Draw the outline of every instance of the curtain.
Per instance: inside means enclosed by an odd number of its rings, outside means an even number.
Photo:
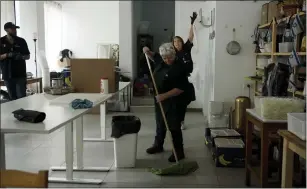
[[[14,5],[14,1],[1,1],[1,36],[2,36],[6,35],[6,33],[3,28],[4,24],[7,22],[11,22],[15,23],[15,16]]]
[[[46,1],[44,2],[45,30],[45,37],[46,53],[46,57],[50,71],[60,71],[60,67],[56,64],[59,58],[59,54],[62,49],[62,8],[61,4],[58,3],[53,1]]]

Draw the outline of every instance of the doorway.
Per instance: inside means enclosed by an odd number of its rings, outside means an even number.
[[[134,41],[135,47],[133,56],[134,56],[133,60],[134,68],[137,74],[135,75],[137,76],[134,82],[134,96],[149,96],[153,93],[149,70],[147,64],[146,59],[144,55],[142,50],[144,46],[148,46],[152,51],[157,52],[159,47],[162,43],[170,42],[174,35],[175,27],[175,0],[167,1],[158,1],[148,0],[146,1],[133,1],[133,22],[134,27],[133,31],[135,36]]]

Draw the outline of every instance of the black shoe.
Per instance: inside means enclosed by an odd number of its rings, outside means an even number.
[[[153,154],[160,153],[164,151],[163,147],[161,147],[159,146],[155,145],[151,147],[146,150],[147,153],[149,154]]]
[[[180,152],[178,153],[177,151],[177,155],[178,161],[179,161],[185,158],[185,156],[184,152]],[[172,152],[172,154],[168,159],[169,162],[176,162],[176,160],[174,155]]]

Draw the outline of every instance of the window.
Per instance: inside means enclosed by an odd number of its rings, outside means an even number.
[[[45,19],[45,34],[46,56],[50,71],[60,71],[60,69],[57,63],[59,56],[59,54],[62,49],[62,8],[61,4],[58,3],[53,1],[45,1],[44,5]]]
[[[15,5],[15,19],[16,23],[14,23],[18,26],[20,26],[20,1],[14,1]]]
[[[4,36],[6,32],[4,31],[3,26],[6,22],[11,22],[15,23],[15,18],[14,5],[14,1],[1,1],[1,36]]]

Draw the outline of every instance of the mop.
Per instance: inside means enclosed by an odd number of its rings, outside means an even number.
[[[196,161],[185,161],[179,162],[178,158],[174,145],[171,133],[168,125],[163,107],[161,102],[159,102],[159,106],[161,110],[161,112],[167,131],[167,136],[172,145],[172,149],[176,162],[175,164],[167,168],[151,168],[150,171],[151,172],[154,174],[162,176],[165,175],[185,175],[190,173],[196,171],[199,167]],[[158,93],[159,95],[156,84],[151,67],[148,56],[145,53],[145,55],[149,69],[153,84],[153,85],[157,95]]]

